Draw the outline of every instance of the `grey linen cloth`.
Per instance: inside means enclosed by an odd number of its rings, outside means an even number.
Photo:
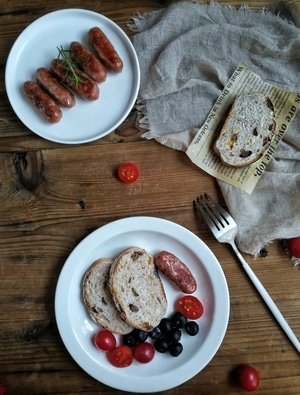
[[[129,26],[136,33],[131,38],[139,59],[141,70],[141,81],[138,104],[140,115],[137,125],[147,130],[143,137],[150,139],[154,138],[160,143],[177,150],[185,151],[198,129],[202,125],[214,103],[239,63],[243,62],[265,81],[291,91],[300,92],[300,29],[267,11],[253,12],[246,6],[236,9],[213,2],[206,4],[189,1],[182,1],[152,12],[134,15]],[[238,225],[237,245],[244,252],[257,256],[261,249],[274,240],[300,236],[300,111],[286,133],[275,154],[251,195],[223,182],[218,182],[229,210]],[[199,182],[199,193],[203,192]]]

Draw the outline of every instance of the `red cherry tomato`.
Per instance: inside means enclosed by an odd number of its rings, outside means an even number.
[[[113,350],[116,346],[116,339],[114,335],[114,334],[107,330],[101,330],[95,334],[93,340],[94,340],[94,344],[99,350],[106,351],[104,352]]]
[[[177,308],[179,312],[187,318],[193,320],[197,319],[201,317],[203,313],[203,306],[199,299],[192,295],[186,295],[182,297],[177,301]]]
[[[155,354],[155,350],[153,345],[147,342],[142,342],[144,343],[140,343],[134,347],[133,352],[133,356],[138,362],[143,363],[148,363],[153,359]]]
[[[124,368],[129,366],[132,364],[133,360],[132,350],[127,346],[122,345],[117,347],[113,350],[107,353],[107,357],[110,363],[114,366],[120,368]]]
[[[258,387],[260,380],[258,371],[252,366],[248,365],[244,365],[240,367],[239,367],[237,371],[237,379],[238,383],[242,389],[249,392],[253,391]]]
[[[297,258],[300,258],[300,236],[288,240],[288,248],[291,255]]]
[[[118,175],[122,182],[123,181],[125,183],[132,183],[136,181],[138,179],[139,175],[139,170],[137,166],[134,163],[128,162],[121,164],[118,169]]]

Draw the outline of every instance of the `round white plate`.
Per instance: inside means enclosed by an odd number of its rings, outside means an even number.
[[[80,242],[70,255],[64,265],[58,280],[55,298],[55,309],[57,324],[63,341],[67,349],[76,362],[90,375],[99,381],[109,386],[125,391],[144,393],[163,391],[178,386],[191,378],[203,369],[213,357],[219,348],[226,332],[229,316],[229,294],[226,280],[220,265],[211,250],[194,234],[178,224],[162,219],[151,217],[131,217],[112,222],[96,230]],[[107,361],[105,353],[98,350],[92,345],[92,337],[99,329],[88,315],[82,300],[82,282],[85,272],[94,261],[101,257],[115,257],[123,250],[132,246],[137,246],[145,249],[153,255],[162,250],[167,250],[173,253],[189,266],[197,281],[197,290],[194,294],[202,301],[204,308],[204,315],[197,321],[200,328],[199,334],[193,338],[184,333],[182,339],[183,353],[177,357],[156,353],[154,358],[149,364],[141,364],[135,361],[129,368],[115,368]],[[170,316],[174,311],[174,303],[182,294],[175,285],[163,275],[161,275],[168,301],[168,308],[166,316]]]
[[[81,9],[66,9],[49,13],[33,22],[22,32],[13,45],[8,57],[6,65],[5,78],[6,88],[9,100],[17,116],[29,129],[45,139],[56,142],[68,144],[76,144],[90,142],[105,136],[117,128],[127,117],[136,101],[140,82],[140,73],[138,59],[134,48],[130,40],[120,27],[109,19],[98,13]],[[57,46],[68,49],[71,41],[78,41],[89,47],[87,40],[87,34],[90,28],[96,26],[100,27],[113,44],[124,63],[122,73],[108,73],[106,82],[99,84],[100,96],[98,100],[91,102],[85,101],[76,96],[76,105],[70,109],[62,108],[63,118],[56,124],[50,124],[42,118],[30,104],[25,99],[22,92],[22,85],[27,80],[34,80],[37,67],[49,67],[51,60],[58,56]]]

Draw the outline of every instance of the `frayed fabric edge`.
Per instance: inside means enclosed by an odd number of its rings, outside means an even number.
[[[153,136],[153,134],[149,131],[146,132],[141,135],[141,137],[146,139],[149,140],[154,139],[156,137],[161,137],[159,136]]]
[[[239,8],[235,8],[235,7],[229,4],[221,4],[215,1],[216,0],[211,0],[210,3],[205,3],[200,0],[185,0],[184,2],[190,2],[196,4],[202,5],[208,7],[214,7],[227,8],[232,10],[238,13],[241,12],[248,12],[254,14],[260,14],[269,16],[274,18],[274,16],[283,21],[295,27],[294,21],[290,18],[286,18],[280,10],[275,14],[276,10],[272,11],[264,7],[257,11],[252,10],[248,4],[242,4]],[[127,23],[127,27],[134,33],[138,33],[142,30],[141,28],[144,20],[150,18],[154,15],[162,10],[164,8],[160,8],[152,11],[147,11],[143,14],[137,11],[130,18]],[[287,9],[288,13],[290,11]]]
[[[293,26],[295,26],[295,24],[291,18],[292,18],[291,14],[289,18],[288,18],[283,15],[283,11],[285,10],[284,5],[284,4],[279,3],[278,7],[274,10],[268,9],[267,7],[263,7],[256,11],[252,9],[251,9],[249,5],[245,3],[243,4],[238,8],[235,7],[230,4],[221,4],[214,0],[211,0],[209,4],[205,3],[200,0],[190,0],[191,2],[196,3],[203,5],[214,7],[214,6],[223,8],[227,8],[232,10],[238,13],[246,11],[246,12],[254,14],[260,14],[272,17],[272,18],[276,17],[279,19],[284,21],[289,24]],[[286,8],[286,12],[290,13],[288,8]],[[283,7],[282,10],[279,9],[280,5]]]
[[[143,14],[137,11],[138,12],[133,13],[133,14],[129,19],[127,23],[127,27],[134,33],[138,33],[142,30],[140,28],[144,20],[150,18],[161,10],[162,9],[157,9],[155,10],[150,11],[143,13]]]
[[[294,267],[300,267],[300,258],[292,257],[292,263]]]
[[[136,127],[140,130],[145,130],[148,131],[141,136],[143,137],[149,133],[150,135],[150,129],[149,120],[147,115],[146,104],[144,100],[139,100],[137,101],[136,110],[137,110]]]

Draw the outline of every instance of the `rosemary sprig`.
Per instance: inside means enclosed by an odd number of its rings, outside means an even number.
[[[75,83],[75,86],[79,85],[77,84],[83,82],[83,79],[81,78],[81,74],[82,73],[78,72],[77,63],[72,61],[69,54],[70,50],[63,49],[62,45],[61,47],[57,47],[59,53],[57,59],[59,59],[63,61],[63,66],[66,71],[63,81],[66,80],[67,76]]]

